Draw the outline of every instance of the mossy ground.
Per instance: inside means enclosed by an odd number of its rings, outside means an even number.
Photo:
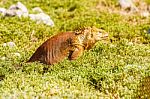
[[[24,4],[25,4],[31,13],[31,8],[38,6],[42,8],[48,15],[50,15],[55,24],[55,27],[50,27],[43,24],[37,24],[29,19],[28,18],[6,17],[0,17],[0,57],[6,57],[6,60],[0,59],[0,79],[1,77],[0,86],[0,97],[3,98],[20,98],[18,99],[27,98],[27,99],[34,98],[65,98],[70,99],[74,98],[87,99],[94,99],[102,97],[103,98],[123,98],[128,99],[137,96],[137,91],[141,80],[145,77],[150,76],[150,34],[147,34],[147,31],[150,27],[150,17],[145,18],[138,15],[139,14],[127,15],[121,15],[118,13],[110,13],[108,8],[114,8],[118,10],[121,10],[118,4],[117,0],[48,0],[19,0]],[[59,63],[52,66],[48,66],[43,64],[37,63],[33,63],[27,64],[25,63],[39,46],[48,38],[57,33],[63,31],[70,31],[83,26],[95,26],[103,29],[109,33],[109,37],[108,40],[98,42],[93,49],[89,51],[85,51],[83,56],[78,59],[74,61],[69,61],[66,59]],[[7,8],[11,5],[17,2],[18,0],[0,0],[0,7],[5,7]],[[16,47],[11,48],[1,46],[6,42],[11,42],[15,42]],[[20,58],[11,54],[16,52],[21,54]],[[103,8],[100,2],[103,1],[107,7]]]

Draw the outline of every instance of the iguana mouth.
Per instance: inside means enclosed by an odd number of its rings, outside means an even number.
[[[98,35],[97,34],[97,38],[100,38],[96,40],[98,41],[101,40],[104,40],[108,38],[108,33],[104,33],[106,34]]]
[[[108,38],[108,33],[107,33],[103,35],[102,38],[104,40]]]

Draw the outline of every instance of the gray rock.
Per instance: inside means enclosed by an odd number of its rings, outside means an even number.
[[[50,16],[49,16],[43,12],[43,11],[40,7],[36,7],[32,9],[33,11],[34,12],[38,14],[30,14],[29,15],[28,10],[25,5],[24,6],[21,2],[17,2],[17,4],[14,4],[9,7],[9,9],[1,8],[0,9],[0,14],[1,12],[3,16],[12,16],[10,17],[14,16],[18,16],[20,19],[23,15],[23,17],[29,17],[30,19],[36,21],[39,25],[39,23],[43,23],[50,26],[54,26],[54,22],[51,20]]]
[[[138,11],[138,9],[134,4],[132,0],[119,0],[119,3],[122,9],[128,9],[129,8],[133,11]]]
[[[46,15],[48,14],[42,13],[38,13],[40,14],[29,14],[30,19],[36,21],[39,25],[39,23],[43,23],[50,26],[54,26],[54,22],[51,20],[50,16]]]
[[[9,9],[4,12],[4,16],[19,16],[17,17],[21,18],[21,16],[26,17],[28,16],[28,11],[25,5],[24,5],[20,2],[16,3],[18,4],[14,4],[9,7]]]
[[[28,11],[25,5],[24,5],[20,2],[19,1],[16,5],[16,7],[22,11],[24,13],[28,13]]]

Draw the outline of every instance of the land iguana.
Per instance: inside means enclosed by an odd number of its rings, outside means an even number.
[[[68,57],[69,60],[74,60],[76,59],[83,54],[84,50],[88,50],[92,48],[96,42],[106,38],[108,37],[108,32],[107,34],[104,30],[96,28],[97,27],[85,27],[81,29],[80,29],[70,32],[63,32],[59,33],[56,35],[50,38],[41,45],[35,52],[27,62],[31,62],[38,61],[45,64],[51,65],[53,64],[61,61],[67,57]]]

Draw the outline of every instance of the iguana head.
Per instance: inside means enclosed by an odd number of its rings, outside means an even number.
[[[79,41],[81,42],[79,43],[83,43],[82,44],[87,42],[90,41],[96,42],[100,40],[106,39],[108,37],[108,33],[101,29],[99,29],[95,27],[87,27],[80,29],[76,31],[75,30],[76,35],[79,35],[77,36]]]
[[[108,33],[105,31],[101,29],[95,28],[97,27],[92,27],[89,32],[87,37],[90,39],[92,39],[96,41],[103,40],[101,39],[106,39],[108,37]]]

